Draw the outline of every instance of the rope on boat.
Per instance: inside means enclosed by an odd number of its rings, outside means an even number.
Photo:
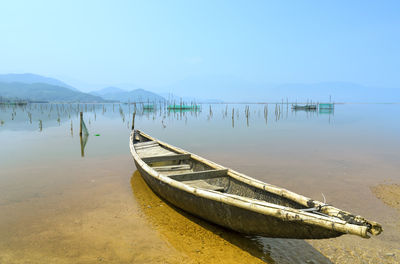
[[[326,204],[326,198],[324,194],[322,193],[321,193],[323,197],[324,202],[323,202],[324,204],[323,205],[319,205],[316,207],[300,209],[298,210],[306,212],[311,212],[326,216],[326,214],[321,213],[321,210],[323,207],[330,206],[329,204]]]

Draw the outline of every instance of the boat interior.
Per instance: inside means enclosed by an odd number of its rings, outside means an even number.
[[[229,176],[227,169],[221,169],[217,167],[213,167],[193,157],[188,153],[181,153],[174,150],[165,145],[161,145],[158,141],[154,141],[138,133],[135,133],[134,144],[135,151],[144,162],[159,173],[172,179],[193,187],[223,193],[229,196],[242,199],[264,201],[275,204],[298,209],[303,209],[307,208],[297,202],[253,186]]]

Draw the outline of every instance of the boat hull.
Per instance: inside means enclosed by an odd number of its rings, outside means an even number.
[[[145,181],[152,190],[161,197],[175,206],[183,210],[213,223],[238,232],[253,235],[258,235],[270,237],[281,238],[317,239],[337,237],[344,234],[343,233],[318,226],[305,223],[300,219],[296,220],[286,220],[270,215],[266,215],[232,205],[198,196],[194,194],[168,184],[154,177],[141,167],[135,159],[136,166]]]

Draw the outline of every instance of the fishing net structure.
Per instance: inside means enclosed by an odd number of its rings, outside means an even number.
[[[82,135],[80,135],[81,154],[81,155],[83,158],[85,154],[84,152],[86,144],[88,140],[89,133],[84,121],[83,122],[83,118],[81,119]]]
[[[82,130],[82,134],[86,136],[90,135],[89,134],[88,130],[83,119],[81,120]]]

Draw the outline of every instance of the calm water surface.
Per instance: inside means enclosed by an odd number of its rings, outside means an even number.
[[[251,105],[203,105],[200,112],[143,111],[141,106],[137,105],[135,127],[155,137],[263,181],[278,185],[318,200],[325,196],[328,203],[381,223],[385,229],[383,234],[368,240],[352,236],[323,240],[291,240],[244,236],[218,227],[189,215],[164,202],[151,192],[137,172],[129,152],[128,142],[134,105],[31,104],[24,107],[0,106],[0,263],[249,263],[398,263],[400,259],[400,216],[398,211],[387,206],[375,197],[369,188],[381,184],[400,183],[400,104],[335,105],[334,111],[316,112],[292,111],[288,105],[263,104]],[[89,133],[83,150],[79,134],[79,111],[84,111],[84,119]]]

